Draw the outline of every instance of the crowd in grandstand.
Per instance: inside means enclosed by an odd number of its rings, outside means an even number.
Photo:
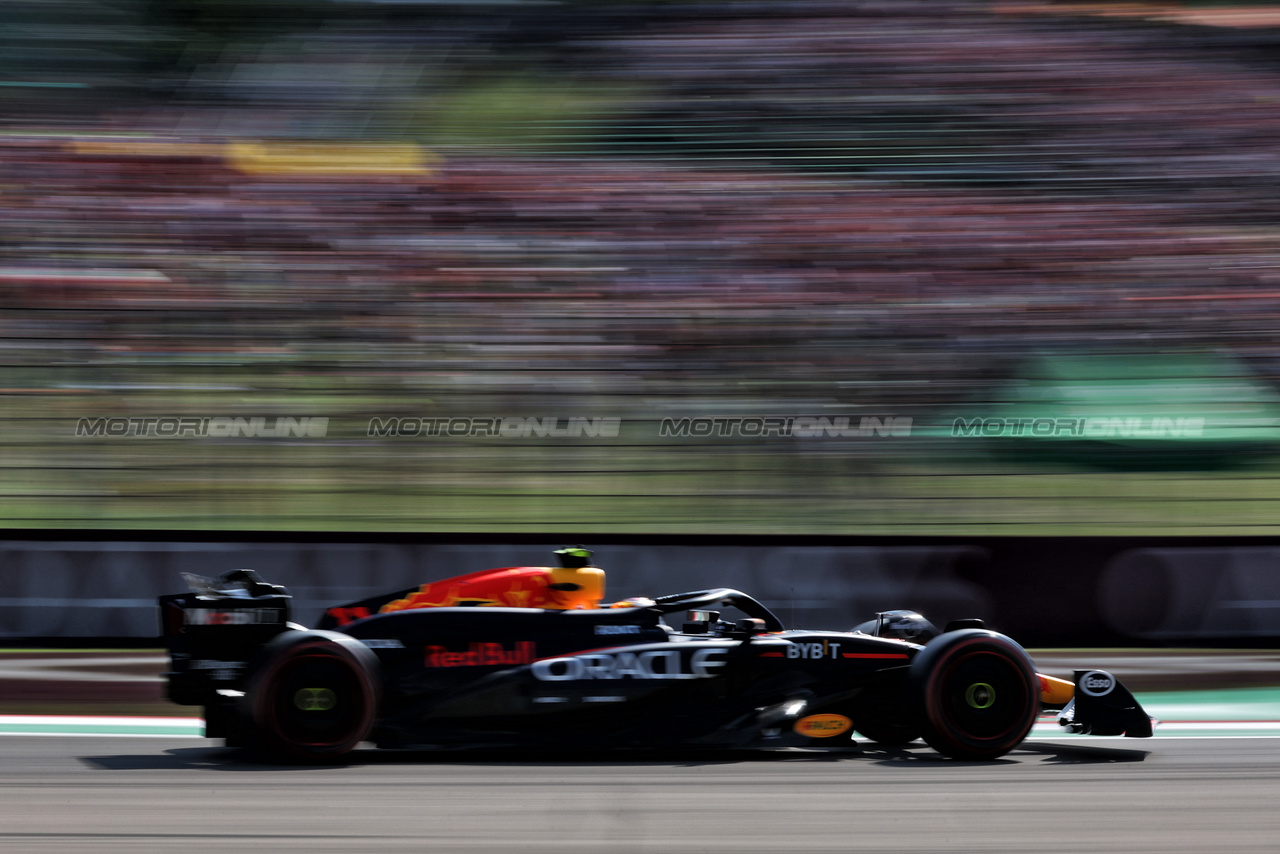
[[[985,379],[993,363],[1048,346],[1227,347],[1274,374],[1280,263],[1273,199],[1280,174],[1280,75],[1250,58],[1145,25],[1102,25],[997,14],[984,7],[795,3],[781,16],[757,4],[723,4],[716,15],[669,14],[634,32],[590,32],[567,39],[579,64],[598,63],[599,76],[640,81],[648,94],[625,120],[680,127],[758,127],[766,158],[739,139],[712,157],[655,156],[653,146],[545,153],[440,149],[404,171],[245,168],[232,149],[243,127],[261,127],[271,103],[160,102],[50,126],[12,122],[0,142],[0,341],[16,364],[75,357],[102,366],[194,353],[288,364],[292,369],[395,370],[418,388],[446,390],[461,377],[511,398],[558,389],[589,395],[665,393],[702,386],[733,398],[747,381],[767,398],[856,392],[878,402],[946,399]],[[839,152],[839,169],[814,168],[826,151]],[[189,112],[214,117],[187,132]]]

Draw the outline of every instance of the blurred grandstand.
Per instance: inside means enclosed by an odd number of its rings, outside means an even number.
[[[10,0],[0,11],[0,338],[4,363],[0,524],[10,527],[350,530],[863,533],[1275,533],[1280,489],[1280,424],[1271,401],[1280,370],[1280,61],[1280,26],[1255,4],[1249,16],[1208,20],[1176,5],[1118,18],[1101,4],[785,0],[542,3]],[[1169,414],[1250,431],[1247,448],[1161,445],[1159,465],[1003,453],[950,431],[954,418],[999,412],[1026,365],[1085,353],[1152,362],[1232,365],[1220,378],[1198,369],[1196,384],[1238,383],[1247,401],[1197,394]],[[328,418],[324,435],[78,431],[84,420]],[[910,419],[910,436],[870,431],[662,433],[681,419]],[[552,419],[548,436],[446,427],[488,418]],[[1137,379],[1111,373],[1098,386],[1125,390],[1089,412],[1124,420]],[[444,435],[370,433],[390,419],[433,419]],[[574,420],[620,419],[616,436],[562,430]]]

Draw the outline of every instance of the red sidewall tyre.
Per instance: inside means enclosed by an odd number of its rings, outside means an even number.
[[[1040,710],[1038,682],[1030,657],[1014,640],[994,632],[975,629],[948,633],[933,640],[913,661],[910,682],[924,721],[924,740],[937,751],[952,758],[982,760],[994,759],[1017,747],[1028,735]]]
[[[348,636],[328,631],[307,631],[282,634],[266,648],[264,661],[250,676],[245,697],[258,742],[267,750],[288,759],[310,762],[333,761],[349,752],[370,735],[378,710],[380,693],[377,657],[365,646]]]

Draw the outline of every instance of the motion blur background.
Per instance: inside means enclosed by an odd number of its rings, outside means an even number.
[[[695,2],[437,2],[418,0],[10,0],[0,5],[0,519],[6,528],[774,534],[1276,534],[1280,494],[1280,11],[1269,5],[813,0]]]

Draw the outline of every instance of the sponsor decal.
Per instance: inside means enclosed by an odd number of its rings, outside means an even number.
[[[637,625],[597,625],[595,628],[595,635],[640,635],[643,629]]]
[[[907,653],[876,653],[840,652],[844,642],[825,641],[819,642],[789,642],[784,651],[776,649],[759,653],[758,657],[798,659],[809,660],[832,659],[891,659],[904,660],[910,657]]]
[[[786,657],[790,659],[807,659],[812,660],[816,659],[835,658],[839,657],[838,652],[839,648],[842,644],[824,640],[820,642],[792,642],[786,649]]]
[[[837,714],[817,714],[807,716],[798,720],[794,725],[794,731],[805,736],[815,738],[826,738],[840,735],[849,731],[853,726],[852,720],[845,716]]]
[[[367,647],[371,649],[403,649],[404,645],[399,639],[361,639],[361,642]]]
[[[1114,689],[1116,683],[1114,677],[1104,671],[1094,670],[1082,675],[1077,685],[1081,691],[1089,696],[1100,697],[1107,695]]]
[[[471,643],[466,652],[452,651],[443,646],[431,645],[425,648],[424,666],[428,668],[470,667],[477,666],[514,666],[534,663],[536,656],[536,643],[529,641],[516,642],[514,649],[507,649],[501,643],[487,642]]]
[[[724,667],[728,650],[721,647],[706,647],[689,652],[675,649],[650,650],[638,652],[628,651],[613,653],[589,653],[572,656],[546,659],[533,664],[531,671],[536,678],[543,681],[613,680],[620,679],[653,680],[683,680],[714,677],[719,668]]]
[[[281,622],[281,611],[277,609],[236,609],[220,610],[192,609],[185,611],[185,625],[253,625],[276,624]]]

